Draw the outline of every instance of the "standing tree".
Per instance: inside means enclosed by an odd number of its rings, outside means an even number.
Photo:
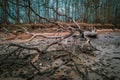
[[[28,6],[28,14],[27,12],[28,18],[28,22],[31,23],[31,0],[27,0]]]
[[[17,17],[16,22],[17,24],[20,23],[20,12],[19,5],[17,5],[16,4],[17,10],[16,11]],[[17,4],[21,3],[20,2],[20,0],[15,1],[17,2]]]
[[[8,23],[8,14],[7,16],[8,8],[8,1],[6,0],[3,1],[3,6],[2,6],[4,11],[3,14],[4,23]]]

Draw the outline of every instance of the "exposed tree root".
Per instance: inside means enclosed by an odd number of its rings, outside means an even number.
[[[79,76],[84,80],[89,80],[88,75],[88,74],[85,63],[84,62],[81,57],[80,59],[75,53],[75,49],[73,47],[72,52],[67,48],[66,47],[65,48],[66,44],[62,44],[62,41],[66,39],[72,37],[76,37],[74,36],[73,36],[76,31],[79,32],[79,38],[83,36],[84,36],[85,40],[86,38],[86,42],[82,44],[80,44],[78,43],[79,44],[79,48],[80,48],[82,54],[82,48],[83,50],[86,45],[91,45],[89,46],[93,47],[91,43],[90,44],[90,39],[85,35],[83,33],[83,32],[80,27],[75,21],[73,18],[73,22],[77,25],[76,26],[79,28],[77,29],[70,27],[66,29],[62,27],[62,26],[57,23],[62,29],[61,28],[61,32],[62,30],[66,30],[70,33],[69,34],[62,36],[53,36],[51,37],[39,34],[30,33],[27,29],[23,27],[23,28],[25,32],[25,33],[30,34],[33,36],[27,41],[30,42],[36,37],[39,36],[46,39],[56,39],[56,40],[48,45],[46,45],[44,49],[40,50],[40,48],[39,47],[35,47],[31,46],[33,44],[28,45],[30,46],[23,44],[9,43],[7,48],[14,47],[14,48],[17,47],[17,48],[8,54],[4,58],[0,60],[0,65],[4,63],[4,61],[8,59],[12,54],[16,54],[18,56],[23,53],[21,52],[25,50],[31,51],[32,50],[37,52],[37,54],[31,57],[33,57],[33,58],[29,60],[28,59],[31,56],[29,56],[26,58],[28,61],[25,63],[28,64],[33,68],[36,70],[32,72],[35,73],[29,76],[29,75],[24,76],[28,79],[26,80],[31,80],[37,75],[44,75],[46,74],[53,75],[57,69],[58,69],[62,66],[68,63],[70,61],[63,61],[63,63],[58,66],[54,67],[50,67],[50,68],[43,71],[42,71],[35,65],[39,60],[41,56],[42,58],[42,54],[43,56],[45,52],[46,54],[49,53],[48,49],[53,46],[57,44],[58,45],[61,47],[62,47],[63,51],[65,51],[69,54],[63,54],[56,57],[54,59],[60,58],[66,56],[68,56],[74,65],[75,68],[78,73]],[[75,60],[79,60],[80,64],[80,65],[84,66],[85,70],[84,71],[80,71],[82,70],[80,69],[75,61]],[[77,43],[77,41],[78,40],[74,39],[73,44],[76,45]],[[21,64],[21,61],[17,62],[19,63],[20,62]],[[11,62],[13,61],[12,59]],[[59,32],[58,30],[57,32]],[[32,55],[31,53],[30,55]],[[16,61],[15,63],[17,63]]]

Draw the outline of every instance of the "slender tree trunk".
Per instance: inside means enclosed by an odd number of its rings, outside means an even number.
[[[56,0],[56,10],[58,13],[58,0]],[[56,21],[58,21],[58,15],[56,13]]]
[[[17,16],[16,22],[17,24],[20,23],[20,16],[19,5],[17,5],[17,14],[16,12]],[[17,0],[17,4],[19,4],[19,2],[21,1]]]
[[[31,4],[30,0],[28,0],[28,22],[31,23],[31,9],[30,11]]]
[[[38,13],[40,16],[40,0],[38,0]],[[40,18],[38,18],[38,22],[40,22]]]
[[[8,4],[7,0],[4,0],[4,4],[3,2],[4,6],[3,4],[4,11],[4,15],[3,13],[4,19],[4,23],[8,23],[8,17],[7,12],[8,8]]]

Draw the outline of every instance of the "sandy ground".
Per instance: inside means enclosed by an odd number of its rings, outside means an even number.
[[[98,49],[98,51],[94,51],[90,54],[94,54],[96,56],[92,56],[88,54],[83,53],[83,54],[80,53],[76,51],[76,55],[78,55],[80,57],[85,57],[82,59],[86,62],[84,63],[92,69],[90,71],[88,68],[88,74],[89,80],[120,80],[120,32],[104,32],[104,34],[98,34],[98,37],[95,39],[91,39],[91,41],[92,45]],[[81,79],[78,74],[78,73],[74,71],[73,66],[72,68],[69,66],[65,65],[61,67],[55,72],[55,74],[51,76],[47,75],[41,76],[37,76],[32,80],[81,80]],[[43,70],[50,67],[51,65],[54,66],[59,65],[64,62],[63,61],[61,58],[54,61],[53,57],[59,54],[59,55],[64,53],[63,51],[61,52],[52,52],[49,54],[44,55],[42,59],[37,64],[39,63],[40,65],[42,62],[42,66],[40,68]],[[5,74],[4,72],[0,74],[0,80],[27,80],[21,78],[7,75],[7,73]],[[55,49],[56,46],[55,46],[51,48],[50,49],[50,50]],[[38,37],[36,40],[36,42],[38,42],[40,41]],[[1,33],[0,36],[0,37],[4,37]],[[3,53],[1,48],[0,54],[1,53]],[[51,59],[49,60],[45,60],[49,58]],[[49,34],[49,36],[51,35],[53,34]],[[79,64],[79,61],[75,61],[78,62]],[[63,60],[65,58],[64,56]],[[13,74],[13,72],[10,73]],[[44,39],[43,42],[44,44]],[[1,42],[3,42],[2,40]],[[33,43],[35,43],[34,41]],[[63,78],[64,77],[66,78]]]
[[[98,62],[94,65],[91,66],[93,66],[92,68],[99,72],[100,72],[105,75],[107,76],[112,80],[120,80],[120,33],[106,33],[98,35],[98,38],[93,40],[92,41],[93,45],[97,47],[97,49],[101,50],[94,53],[97,54],[97,55],[94,60],[96,62]],[[97,78],[100,80],[104,80],[105,79],[100,79],[97,77],[96,78],[95,80],[96,80],[97,80]],[[92,80],[94,80],[94,79],[95,78],[91,79]],[[93,77],[95,77],[94,75]]]

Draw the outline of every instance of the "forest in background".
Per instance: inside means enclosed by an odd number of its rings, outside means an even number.
[[[120,20],[120,0],[0,0],[0,23],[21,24],[19,23],[45,23],[51,21],[71,22],[73,20],[71,20],[64,15],[71,17],[78,22],[93,23],[99,23],[103,24],[106,23],[119,24]]]

